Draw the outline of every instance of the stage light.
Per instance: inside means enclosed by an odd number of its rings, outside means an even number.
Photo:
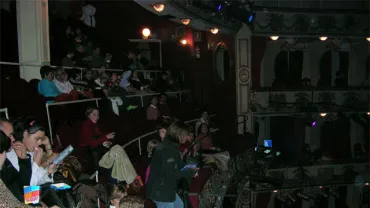
[[[328,114],[326,113],[320,113],[321,118],[322,117],[324,117]]]
[[[190,19],[181,19],[181,21],[184,25],[188,25],[191,21]]]
[[[319,40],[323,41],[327,40],[328,37],[323,36],[318,38],[321,39]]]
[[[187,44],[187,40],[186,39],[182,39],[181,41],[180,39],[180,43],[183,45],[186,45]]]
[[[305,125],[312,127],[316,126],[316,119],[315,121],[312,117],[308,117],[307,119],[306,117]]]
[[[216,34],[217,34],[219,30],[217,29],[219,28],[214,28],[210,29],[211,33]]]
[[[367,115],[370,115],[370,112],[367,112]]]
[[[366,40],[370,42],[370,37],[367,37]]]
[[[158,12],[162,12],[164,10],[165,6],[165,4],[159,3],[155,3],[157,4],[153,4],[152,7]]]
[[[145,27],[142,31],[142,34],[144,39],[148,39],[148,37],[149,37],[151,33],[150,29],[146,28]]]
[[[279,38],[279,36],[270,36],[270,39],[273,40],[278,40]]]

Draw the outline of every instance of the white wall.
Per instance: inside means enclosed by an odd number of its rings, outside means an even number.
[[[303,50],[304,52],[302,78],[310,78],[312,86],[316,86],[319,80],[320,76],[320,60],[324,53],[328,50],[328,45],[332,42],[330,41],[321,42],[320,40],[306,44],[299,44],[292,50]],[[349,67],[348,82],[349,86],[359,86],[364,79],[366,71],[366,60],[369,53],[369,49],[370,43],[365,40],[357,44],[342,44],[340,51],[349,51]],[[277,54],[281,51],[281,47],[285,44],[285,40],[281,39],[275,41],[269,41],[266,45],[265,53],[261,65],[261,87],[271,87],[274,79],[274,68],[275,58]],[[336,67],[333,71],[334,76],[337,69]],[[334,68],[336,64],[333,64],[332,67]],[[340,60],[332,60],[337,62]],[[335,79],[335,76],[332,78]]]

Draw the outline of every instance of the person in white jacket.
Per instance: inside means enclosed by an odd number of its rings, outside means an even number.
[[[96,27],[95,18],[96,8],[90,4],[88,3],[86,3],[86,5],[82,7],[82,17],[79,19],[84,22],[84,24],[90,27],[94,28]]]

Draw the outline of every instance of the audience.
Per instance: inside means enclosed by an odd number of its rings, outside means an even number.
[[[100,155],[99,148],[104,145],[109,146],[112,144],[110,140],[114,139],[116,133],[112,132],[107,134],[102,133],[97,123],[99,119],[99,110],[94,107],[88,107],[85,113],[87,119],[82,123],[79,136],[80,137],[79,146],[85,149],[90,159],[90,163],[96,170],[99,166],[98,163],[100,159]]]
[[[51,67],[47,66],[42,66],[40,70],[41,76],[44,78],[39,82],[38,86],[38,90],[40,94],[47,98],[51,98],[55,99],[60,93],[60,92],[53,81],[54,76],[53,74],[53,70]]]
[[[146,116],[147,114],[147,120],[158,120],[160,115],[159,112],[158,105],[157,107],[158,103],[158,100],[156,96],[153,96],[151,102],[151,103],[147,109]]]
[[[177,193],[177,186],[179,178],[191,178],[195,176],[197,172],[197,169],[185,165],[182,160],[178,147],[180,143],[183,143],[187,140],[185,139],[189,134],[187,125],[180,121],[176,121],[169,126],[164,141],[157,146],[152,159],[150,167],[150,174],[146,186],[146,197],[154,202],[158,208],[173,207],[184,207],[183,202]]]

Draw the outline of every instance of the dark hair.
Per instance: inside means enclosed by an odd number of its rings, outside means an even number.
[[[88,117],[94,110],[98,110],[98,111],[100,110],[96,107],[91,106],[87,108],[85,112],[85,116]]]
[[[202,133],[201,130],[202,132],[202,126],[205,125],[206,125],[206,126],[209,132],[209,128],[207,124],[205,123],[203,123],[198,127],[197,132],[198,135]]]
[[[4,132],[0,131],[0,153],[2,153],[7,152],[10,148],[11,144],[10,140],[8,136],[6,136]]]
[[[174,119],[169,117],[165,117],[164,119],[163,117],[163,122],[160,124],[156,126],[158,130],[161,129],[165,129],[167,130],[170,125],[176,120]]]
[[[48,75],[50,75],[48,74],[54,70],[49,66],[45,65],[44,67],[43,65],[40,69],[40,74],[42,78],[43,78]]]
[[[184,136],[190,135],[189,126],[182,121],[175,121],[168,127],[165,138],[163,139],[165,140],[175,144],[179,144],[180,142],[180,138]]]
[[[24,118],[18,119],[14,124],[14,139],[17,141],[22,141],[24,132],[26,132],[30,134],[33,134],[39,131],[47,132],[44,126],[34,118],[32,117],[26,117]]]
[[[124,197],[124,196],[127,192],[127,190],[125,186],[118,184],[108,184],[106,188],[107,189],[108,199],[111,200],[112,200]]]

